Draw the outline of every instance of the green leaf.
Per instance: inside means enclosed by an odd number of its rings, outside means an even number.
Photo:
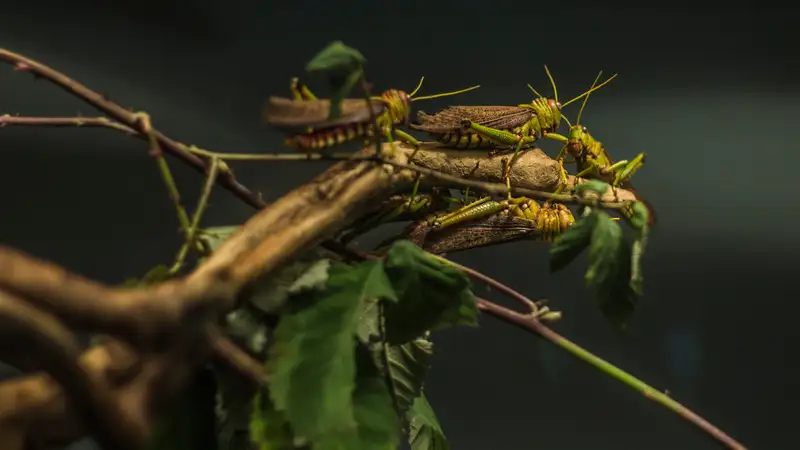
[[[416,398],[411,408],[407,414],[407,418],[410,425],[410,432],[408,441],[412,450],[449,450],[450,446],[433,410],[426,398],[424,394]]]
[[[619,250],[623,242],[622,230],[616,222],[611,220],[609,215],[603,211],[597,210],[592,214],[596,217],[596,222],[591,234],[591,241],[589,247],[589,266],[585,276],[587,284],[594,286],[603,285],[615,272],[619,264]]]
[[[618,326],[624,328],[634,310],[636,302],[636,294],[631,288],[631,258],[630,247],[623,238],[622,231],[617,222],[610,220],[610,216],[602,211],[595,211],[597,222],[592,233],[591,242],[589,249],[589,265],[585,277],[587,284],[595,288],[598,293],[601,311]]]
[[[349,93],[363,75],[363,70],[359,69],[346,75],[334,75],[329,78],[330,85],[332,90],[328,120],[337,120],[341,115],[341,102]],[[366,98],[364,101],[364,106],[368,107]],[[371,109],[371,104],[369,106]]]
[[[394,449],[398,447],[400,435],[400,424],[399,419],[392,405],[392,397],[383,377],[366,352],[361,352],[358,361],[358,373],[356,389],[353,396],[354,414],[358,427],[359,449],[367,450]]]
[[[628,204],[623,211],[624,216],[632,227],[637,230],[643,230],[648,226],[649,216],[649,211],[647,207],[644,203],[637,201],[633,201],[628,203]]]
[[[294,295],[299,294],[305,291],[312,291],[323,290],[326,286],[329,276],[329,269],[332,261],[328,259],[321,259],[310,265],[305,272],[301,275],[288,287],[287,291],[289,295]]]
[[[242,225],[236,225],[232,226],[227,226],[211,227],[200,230],[198,239],[202,241],[207,245],[210,252],[215,252],[223,242],[227,240],[230,236],[240,229]]]
[[[307,288],[320,289],[324,286],[330,259],[336,257],[332,252],[315,247],[299,255],[295,259],[260,281],[247,301],[248,304],[253,306],[261,312],[268,314],[275,313],[286,301],[291,292]],[[240,225],[207,228],[201,231],[200,237],[212,252],[216,251],[221,244],[242,227]]]
[[[592,238],[592,234],[598,220],[598,216],[593,212],[578,220],[564,232],[558,235],[549,250],[549,264],[551,272],[555,272],[564,268],[589,246]]]
[[[388,380],[398,414],[403,414],[410,406],[413,401],[421,392],[433,352],[433,344],[428,340],[421,338],[399,345],[389,345],[384,342],[381,329],[380,302],[376,300],[365,302],[359,318],[359,329],[357,333],[359,339],[370,351],[373,361]]]
[[[277,410],[283,412],[291,424],[296,435],[314,442],[327,433],[344,433],[355,427],[352,395],[355,387],[356,367],[354,349],[358,314],[361,303],[368,298],[396,298],[380,261],[367,261],[353,267],[338,263],[332,264],[328,271],[329,277],[327,287],[322,292],[306,291],[293,297],[282,316],[275,332],[274,342],[268,362],[268,370],[271,375],[270,394]]]
[[[310,73],[318,72],[343,74],[349,74],[359,70],[366,62],[366,58],[357,50],[346,45],[341,41],[337,40],[329,44],[309,61],[306,67],[306,71]]]
[[[453,266],[432,257],[409,241],[403,240],[395,243],[388,252],[385,259],[385,270],[399,299],[398,303],[386,303],[385,308],[385,324],[386,340],[392,344],[399,344],[411,341],[420,336],[426,331],[456,325],[477,326],[477,310],[469,278]]]
[[[607,192],[610,187],[609,184],[599,180],[592,179],[578,185],[574,189],[576,194],[581,196],[586,194],[588,192],[592,192],[602,196]]]
[[[253,399],[250,426],[250,440],[258,446],[258,450],[283,450],[294,447],[294,438],[291,427],[284,415],[275,409],[267,394],[260,390]]]
[[[641,260],[644,254],[648,238],[648,227],[645,225],[639,232],[632,245],[631,258],[631,278],[630,285],[631,289],[639,295],[643,295],[643,283],[644,281],[641,266]]]
[[[361,78],[364,72],[363,67],[366,61],[363,55],[357,50],[347,46],[342,41],[334,41],[317,54],[306,66],[306,70],[310,73],[323,73],[327,75],[331,89],[330,110],[328,120],[337,120],[341,114],[341,102]]]
[[[398,346],[387,346],[386,355],[388,363],[388,370],[399,414],[405,414],[418,396],[422,393],[425,377],[430,366],[430,361],[433,354],[433,345],[430,341],[421,338]]]

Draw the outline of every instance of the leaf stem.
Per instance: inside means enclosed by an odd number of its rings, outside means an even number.
[[[143,133],[147,136],[149,145],[150,155],[154,157],[156,161],[162,178],[165,183],[170,198],[176,211],[180,227],[182,231],[188,239],[190,224],[189,218],[181,198],[179,191],[160,147],[158,141],[153,132],[151,121],[148,114],[141,112],[137,114]]]
[[[185,242],[181,247],[177,256],[175,262],[169,272],[171,274],[175,274],[182,268],[190,246],[195,245],[200,220],[207,207],[208,202],[219,172],[221,162],[219,158],[212,157],[208,175],[204,184],[203,189],[193,216],[192,221],[187,230]]]

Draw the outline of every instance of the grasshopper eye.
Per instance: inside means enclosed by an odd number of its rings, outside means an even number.
[[[583,125],[582,130],[584,133],[588,133],[588,128],[584,126]]]

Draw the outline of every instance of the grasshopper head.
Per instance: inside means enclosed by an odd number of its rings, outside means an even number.
[[[589,137],[588,130],[584,125],[575,125],[570,128],[568,136],[567,150],[572,154],[576,156],[580,155],[585,148],[586,141]]]
[[[389,116],[393,124],[404,124],[408,122],[410,116],[411,102],[409,95],[405,92],[400,90],[391,89],[386,91],[382,95],[382,99],[386,105]]]

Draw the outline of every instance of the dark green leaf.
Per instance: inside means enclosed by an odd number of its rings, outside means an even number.
[[[385,324],[386,340],[392,344],[400,344],[413,340],[429,330],[455,325],[477,326],[477,310],[474,297],[468,277],[454,267],[429,255],[409,241],[403,240],[395,243],[387,253],[385,261],[386,272],[399,299],[398,303],[386,303],[385,308]]]
[[[594,228],[589,249],[589,266],[585,276],[587,284],[593,287],[597,290],[602,312],[617,325],[624,328],[634,309],[636,302],[636,294],[631,288],[631,258],[630,247],[623,238],[621,229],[616,221],[612,221],[607,213],[600,211],[595,211],[597,223]]]
[[[639,295],[643,295],[643,278],[641,266],[641,260],[645,251],[649,234],[647,225],[645,225],[637,234],[632,246],[631,257],[631,279],[630,283],[631,289]]]
[[[334,41],[329,44],[322,50],[307,64],[306,71],[310,73],[322,72],[326,73],[345,74],[349,74],[359,70],[366,62],[365,57],[357,50],[346,45],[341,41]]]
[[[383,332],[380,326],[380,301],[373,300],[364,303],[359,319],[359,329],[357,333],[360,341],[369,348],[373,361],[385,376],[392,391],[396,409],[399,415],[405,413],[414,399],[420,394],[433,352],[433,344],[428,340],[421,338],[399,345],[388,345],[383,340]]]
[[[385,450],[396,449],[399,443],[400,431],[399,419],[392,405],[392,397],[383,377],[366,353],[359,353],[357,385],[353,397],[354,413],[358,428],[359,449],[366,450]]]
[[[327,287],[322,292],[306,291],[292,298],[277,327],[267,369],[271,375],[270,394],[277,410],[283,412],[297,435],[313,442],[329,433],[344,433],[355,427],[352,395],[355,387],[356,368],[354,350],[358,313],[363,300],[373,298],[396,298],[380,261],[367,261],[353,267],[338,263],[332,264],[328,271],[329,277]]]
[[[620,263],[616,269],[616,273],[606,280],[604,284],[597,286],[599,301],[599,305],[602,312],[614,325],[623,330],[627,327],[627,324],[635,310],[638,300],[638,295],[632,288],[632,283],[630,282],[631,272],[630,246],[624,240],[619,249],[619,259]]]
[[[449,450],[450,446],[437,419],[435,414],[426,398],[424,394],[416,398],[411,408],[407,414],[407,419],[410,424],[409,443],[412,450]]]
[[[359,51],[347,46],[342,41],[334,41],[321,51],[307,64],[306,69],[309,73],[323,73],[327,75],[331,89],[329,120],[334,120],[339,118],[341,114],[341,102],[363,75],[363,66],[367,61]]]
[[[341,115],[341,102],[350,92],[363,75],[363,70],[357,70],[346,75],[337,75],[329,77],[329,80],[332,92],[330,102],[330,107],[328,119],[332,121],[338,119]],[[365,98],[365,108],[367,101]]]
[[[421,338],[398,346],[387,346],[386,355],[391,385],[399,414],[404,414],[410,408],[414,401],[422,392],[424,382],[433,352],[433,345],[430,341]]]
[[[241,225],[235,225],[233,226],[224,226],[207,228],[200,231],[198,239],[204,242],[208,247],[209,251],[213,253],[226,240],[234,233],[240,229]]]
[[[632,227],[637,230],[642,230],[648,226],[649,216],[649,211],[647,207],[644,203],[638,201],[628,202],[628,204],[623,212],[624,216]]]
[[[583,183],[577,185],[574,189],[576,194],[581,196],[586,194],[588,192],[592,192],[602,196],[604,194],[607,192],[610,186],[606,183],[602,181],[591,179],[593,180],[588,180]]]
[[[550,271],[554,272],[562,269],[575,259],[591,242],[592,234],[598,219],[597,215],[593,212],[580,218],[564,232],[558,235],[549,250],[549,259]]]
[[[284,415],[275,409],[267,394],[260,390],[253,400],[250,424],[250,438],[251,442],[257,445],[259,450],[284,450],[294,448],[294,438],[291,427]]]
[[[600,286],[608,283],[608,279],[616,274],[616,271],[620,264],[620,248],[624,241],[621,229],[616,221],[612,221],[608,214],[600,210],[595,210],[592,215],[597,218],[591,234],[591,241],[589,247],[589,266],[585,276],[587,284],[594,286]]]

